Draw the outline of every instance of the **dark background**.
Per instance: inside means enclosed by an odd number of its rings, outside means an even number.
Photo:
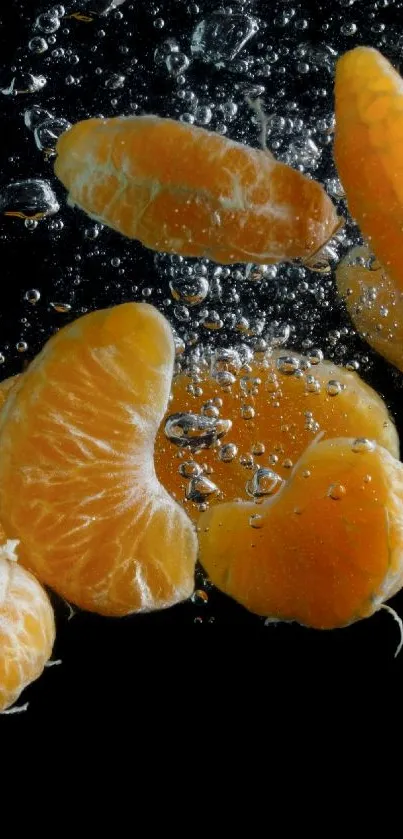
[[[17,72],[43,73],[49,82],[38,94],[0,95],[1,143],[0,192],[10,181],[35,177],[49,179],[61,205],[60,213],[29,231],[21,220],[0,216],[1,292],[0,317],[0,351],[5,355],[1,378],[20,371],[54,330],[84,311],[142,297],[143,289],[151,288],[149,299],[170,315],[166,264],[135,242],[128,242],[105,228],[95,243],[83,233],[90,225],[83,215],[66,207],[64,191],[52,175],[52,165],[36,147],[32,135],[24,125],[23,113],[35,103],[72,123],[89,115],[150,112],[177,117],[187,109],[177,95],[178,83],[153,58],[155,49],[166,39],[174,36],[188,57],[190,35],[197,23],[220,4],[137,0],[104,17],[96,16],[90,25],[69,19],[56,34],[56,44],[43,55],[35,56],[27,49],[36,15],[55,3],[13,2],[0,11],[0,88],[6,88]],[[264,683],[274,666],[290,673],[310,663],[348,668],[359,662],[392,663],[399,628],[385,612],[342,631],[320,633],[292,625],[269,626],[211,588],[207,606],[189,602],[163,613],[113,620],[78,612],[69,622],[67,608],[54,597],[59,631],[53,658],[63,660],[26,691],[18,703],[30,702],[25,720],[101,705],[128,710],[153,687],[162,693],[171,690],[176,678],[184,677],[186,696],[211,679],[213,670],[220,681],[230,676]],[[399,68],[403,44],[400,38],[401,2],[339,2],[318,4],[313,18],[311,4],[251,2],[247,10],[260,19],[261,31],[246,50],[255,61],[271,46],[282,53],[269,78],[261,78],[258,62],[252,69],[230,66],[220,69],[197,58],[191,62],[185,87],[218,104],[233,93],[258,82],[265,84],[264,105],[268,112],[280,102],[296,102],[298,113],[312,125],[332,111],[332,76],[314,65],[306,75],[297,70],[300,43],[318,51],[328,45],[340,53],[360,43],[378,46]],[[258,316],[262,310],[297,324],[296,349],[308,337],[336,361],[358,360],[361,375],[384,396],[401,432],[402,376],[352,334],[351,325],[335,296],[333,282],[311,274],[309,279],[317,294],[298,292],[295,302],[284,296],[284,289],[298,286],[294,269],[283,268],[276,283],[264,283],[252,289],[242,279],[233,283],[240,297],[238,312]],[[258,133],[242,96],[237,117],[228,127],[229,136],[258,145]],[[322,180],[335,175],[329,145],[314,176]],[[105,73],[125,73],[126,83],[123,91],[105,88]],[[224,289],[217,305],[221,314],[230,314],[234,306]],[[199,340],[229,342],[234,338],[229,326],[213,338],[205,335]],[[34,307],[23,298],[27,289],[38,288],[42,297]],[[329,338],[329,332],[345,327],[347,335],[335,345]],[[71,313],[55,313],[51,302],[70,303]],[[66,12],[86,11],[84,3],[65,2]],[[293,24],[284,25],[284,16],[291,7],[297,10]],[[403,614],[403,594],[390,603]],[[51,56],[52,49],[65,46],[64,58]],[[209,128],[216,128],[221,121],[218,107]],[[340,31],[353,22],[357,28],[353,35]],[[22,354],[15,345],[22,340],[29,346]],[[352,224],[347,230],[355,241],[360,241]],[[157,17],[165,19],[162,31],[155,27]],[[111,258],[119,256],[119,268],[111,266]],[[8,726],[22,718],[7,717]],[[395,667],[402,668],[403,653]],[[77,82],[65,83],[70,74]]]

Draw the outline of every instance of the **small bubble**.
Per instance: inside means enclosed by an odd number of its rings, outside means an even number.
[[[294,375],[300,367],[300,361],[297,357],[291,356],[282,356],[277,359],[276,364],[277,369],[284,375]]]
[[[48,44],[46,40],[42,37],[36,36],[29,41],[28,46],[31,52],[38,54],[44,53],[48,48]]]
[[[253,469],[254,465],[254,459],[252,455],[253,454],[247,453],[240,456],[239,461],[240,465],[244,467],[246,469]]]
[[[253,419],[255,415],[255,411],[252,405],[243,405],[240,410],[240,414],[242,419],[247,420]]]
[[[220,447],[219,452],[219,459],[223,462],[227,463],[232,462],[238,453],[238,449],[236,445],[232,443],[228,443]]]
[[[343,387],[342,383],[336,380],[329,380],[327,384],[326,389],[328,395],[333,397],[336,396],[341,393],[344,388]]]
[[[249,524],[252,528],[256,529],[260,529],[263,527],[264,523],[264,517],[258,514],[254,514],[250,516],[249,520]]]
[[[57,31],[60,26],[60,22],[59,15],[54,12],[56,11],[52,10],[39,15],[35,22],[35,26],[42,31],[46,33],[53,33]]]
[[[39,301],[40,297],[41,297],[40,292],[38,289],[30,289],[25,292],[24,299],[31,304],[34,305]]]
[[[265,444],[261,442],[257,442],[252,445],[252,454],[255,456],[260,456],[264,454],[265,452]]]
[[[28,345],[27,342],[23,341],[19,341],[16,345],[16,348],[18,352],[23,353],[28,349]]]
[[[352,451],[356,453],[371,452],[375,450],[375,442],[366,438],[356,438],[352,445]]]
[[[335,484],[331,484],[328,490],[328,497],[334,500],[341,500],[346,494],[346,488],[342,484],[338,483],[333,483]]]
[[[199,464],[194,461],[184,461],[179,467],[179,472],[183,477],[190,478],[197,476],[201,474],[202,470]]]
[[[270,469],[266,468],[258,468],[254,474],[252,479],[246,483],[246,490],[249,495],[256,498],[261,498],[272,495],[277,492],[283,482],[282,478],[277,473]]]
[[[71,311],[71,305],[67,303],[57,302],[51,302],[50,305],[56,312],[61,313],[67,313]]]
[[[216,494],[218,491],[218,487],[210,480],[202,475],[196,475],[190,480],[186,490],[186,499],[201,504],[212,495]]]

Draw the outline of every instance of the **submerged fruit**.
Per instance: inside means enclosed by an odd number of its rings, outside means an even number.
[[[403,372],[403,291],[399,291],[379,263],[371,261],[371,256],[367,247],[356,247],[351,250],[338,266],[336,273],[337,288],[346,305],[351,318],[357,330],[374,349]]]
[[[55,627],[52,607],[45,591],[36,579],[26,570],[18,564],[15,552],[16,542],[10,540],[0,546],[0,711],[3,711],[15,702],[25,687],[40,676],[46,663],[51,655],[55,637]]]
[[[341,56],[336,67],[335,96],[336,121],[334,154],[337,167],[347,198],[350,211],[358,223],[364,236],[368,238],[371,248],[395,285],[397,291],[403,291],[403,176],[402,159],[403,117],[403,83],[401,77],[377,50],[365,47],[359,47]]]
[[[21,539],[21,562],[65,598],[84,608],[113,616],[167,607],[191,595],[197,546],[193,525],[155,477],[153,455],[155,435],[167,404],[174,360],[174,342],[168,322],[150,305],[129,303],[85,315],[53,336],[11,391],[0,415],[0,518],[6,533]]]
[[[235,351],[219,351],[212,364],[212,371],[203,372],[194,380],[183,373],[175,377],[172,384],[172,396],[157,436],[155,451],[156,472],[161,482],[179,500],[185,500],[191,515],[196,516],[200,503],[268,495],[279,489],[282,479],[288,478],[292,467],[319,432],[326,437],[357,436],[373,438],[395,456],[399,456],[399,443],[395,427],[383,400],[355,373],[313,356],[311,365],[307,358],[288,350],[277,350],[262,362],[255,358],[248,367],[243,369]]]
[[[293,471],[290,479],[273,498],[260,505],[252,503],[230,503],[214,506],[201,516],[199,526],[200,560],[215,585],[253,612],[281,620],[293,620],[308,626],[325,629],[341,627],[372,614],[403,585],[403,466],[383,448],[367,440],[339,438],[320,442],[306,450]]]
[[[85,210],[90,216],[154,250],[208,258],[221,263],[255,262],[264,263],[287,261],[298,258],[307,260],[329,240],[339,225],[335,208],[321,185],[288,166],[275,160],[269,152],[252,148],[196,126],[154,116],[91,119],[78,123],[60,137],[57,145],[56,174],[69,191],[70,201]]]

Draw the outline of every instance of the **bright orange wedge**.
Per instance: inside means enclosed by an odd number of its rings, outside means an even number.
[[[193,525],[155,477],[153,455],[155,436],[168,401],[174,360],[174,343],[169,324],[157,310],[146,304],[131,303],[91,313],[62,329],[50,340],[11,391],[0,415],[0,518],[6,533],[21,540],[21,562],[65,598],[87,609],[114,616],[167,607],[192,594],[197,545]]]
[[[365,47],[358,47],[342,56],[337,63],[335,89],[336,122],[334,155],[338,170],[347,198],[350,211],[358,223],[364,236],[368,238],[371,249],[386,270],[398,291],[403,291],[403,112],[403,80],[392,66],[377,50]]]
[[[18,564],[15,552],[16,543],[11,540],[0,546],[0,711],[4,710],[14,703],[26,686],[40,676],[46,663],[51,655],[55,637],[55,628],[53,610],[45,591],[33,576]]]
[[[185,256],[206,257],[221,263],[253,262],[266,263],[286,261],[298,258],[307,260],[327,242],[339,225],[335,208],[321,185],[288,166],[275,160],[269,152],[254,149],[198,127],[154,116],[91,119],[78,123],[61,136],[57,145],[56,174],[69,191],[69,199],[95,219],[154,250],[181,254]]]
[[[366,440],[340,438],[321,442],[308,448],[298,462],[288,483],[271,499],[260,505],[234,502],[214,506],[201,515],[199,527],[200,558],[203,566],[216,586],[253,612],[281,620],[293,620],[308,626],[325,629],[341,627],[372,614],[403,585],[403,466],[384,449]]]

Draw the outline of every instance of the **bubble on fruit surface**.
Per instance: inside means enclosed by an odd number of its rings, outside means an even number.
[[[263,467],[257,469],[252,478],[246,483],[246,492],[251,496],[255,498],[261,498],[272,495],[277,492],[283,483],[282,478],[274,471],[268,468]]]
[[[170,415],[165,422],[165,435],[173,444],[179,447],[189,447],[193,449],[209,448],[226,434],[230,429],[232,424],[230,420],[210,418],[205,416],[189,412],[187,413],[178,413]]]

